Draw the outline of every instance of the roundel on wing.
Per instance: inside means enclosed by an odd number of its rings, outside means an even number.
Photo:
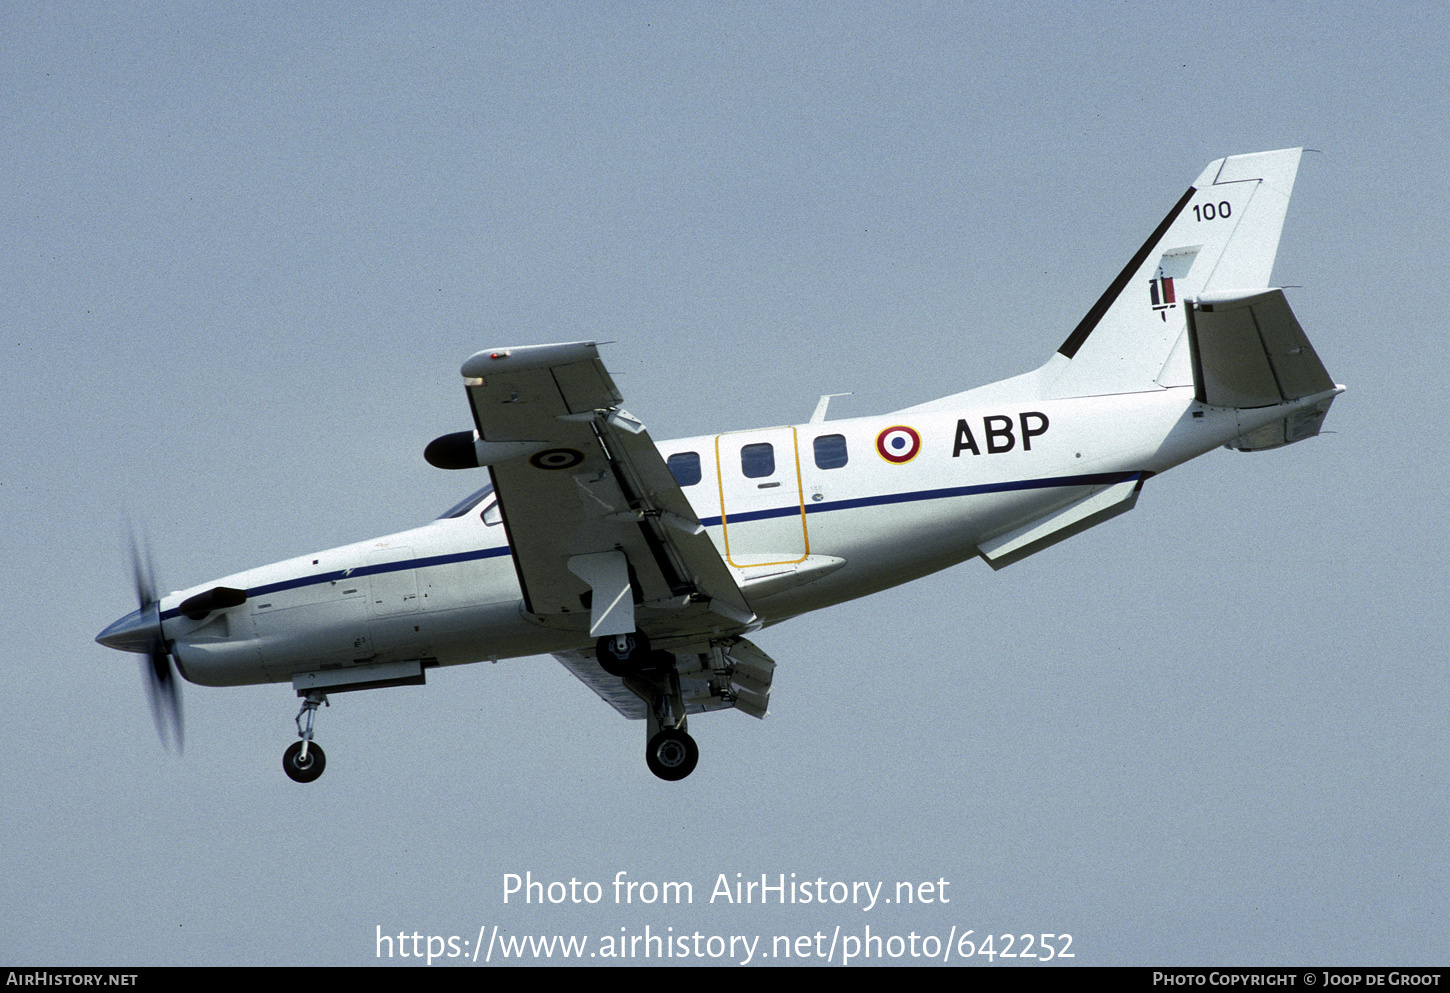
[[[885,428],[877,435],[876,448],[882,459],[894,464],[903,464],[910,461],[919,453],[921,444],[920,436],[913,428],[901,425]]]
[[[583,462],[585,457],[583,453],[569,448],[556,448],[542,451],[530,457],[529,462],[534,467],[547,470],[559,470],[571,468]]]

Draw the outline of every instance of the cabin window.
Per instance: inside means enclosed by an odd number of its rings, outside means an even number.
[[[741,465],[744,476],[748,478],[759,478],[771,476],[775,471],[775,464],[773,446],[769,443],[757,443],[744,446],[741,450]]]
[[[678,484],[683,487],[698,484],[702,479],[700,456],[695,452],[682,452],[670,456],[667,461],[668,467]]]
[[[846,440],[844,436],[839,434],[834,434],[814,438],[814,456],[816,466],[821,469],[832,469],[844,467],[848,461]]]

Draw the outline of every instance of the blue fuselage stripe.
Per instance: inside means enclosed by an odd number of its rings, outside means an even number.
[[[301,577],[249,588],[246,592],[248,600],[289,590],[405,570],[431,567],[505,556],[509,554],[509,546],[479,549],[463,552],[401,560],[387,563],[373,564]],[[180,616],[179,607],[162,612],[162,620]]]
[[[810,504],[804,506],[805,513],[813,514],[875,506],[953,498],[991,493],[1063,487],[1112,485],[1141,477],[1144,473],[1136,471],[1102,473],[932,489]],[[729,521],[739,523],[798,515],[803,511],[800,504],[790,506],[726,515]],[[701,518],[701,523],[708,527],[722,525],[722,517]]]
[[[1125,471],[932,489],[810,504],[803,507],[806,513],[813,514],[903,503],[927,501],[1003,492],[1064,487],[1112,485],[1144,476],[1143,471]],[[411,569],[420,569],[507,556],[511,553],[508,545],[369,565],[295,578],[250,588],[246,592],[249,600],[289,590]],[[800,504],[730,515],[728,519],[738,524],[748,522],[797,515],[803,511]],[[722,517],[701,518],[701,524],[707,527],[722,525]],[[167,620],[180,616],[179,607],[163,611],[160,619]]]

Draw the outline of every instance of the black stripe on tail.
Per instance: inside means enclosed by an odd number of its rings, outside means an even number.
[[[1195,187],[1190,187],[1141,247],[1057,351],[1067,358],[1072,359],[1109,308],[1140,268],[1145,260],[1187,205],[1196,192]]]

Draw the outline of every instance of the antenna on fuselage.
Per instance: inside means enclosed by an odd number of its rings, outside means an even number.
[[[809,423],[820,423],[826,421],[826,414],[829,402],[834,397],[854,395],[851,392],[845,393],[822,395],[815,410],[810,419]]]

